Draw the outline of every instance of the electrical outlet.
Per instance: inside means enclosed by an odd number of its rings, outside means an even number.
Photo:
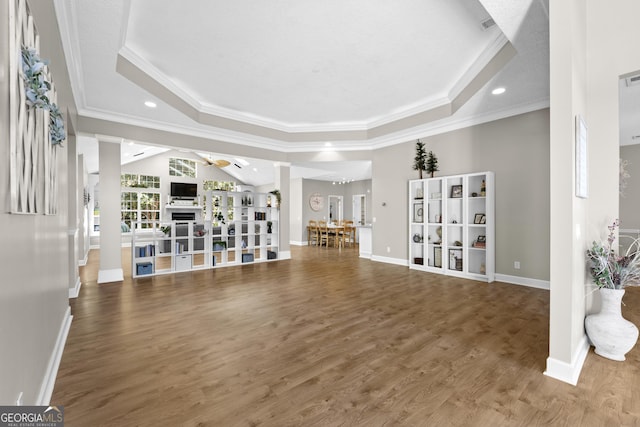
[[[390,253],[391,251],[391,247],[387,246],[386,251],[387,249],[387,253]]]
[[[514,269],[520,269],[520,262],[518,261],[514,261]]]
[[[23,404],[23,392],[20,392],[18,398],[16,400],[16,406],[22,406]]]

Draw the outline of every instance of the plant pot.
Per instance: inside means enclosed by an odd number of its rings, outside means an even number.
[[[621,310],[621,306],[622,298],[625,292],[625,289],[611,289],[601,288],[599,292],[601,297],[602,305],[600,313],[588,315],[585,320],[585,328],[588,336],[591,342],[595,347],[595,353],[603,357],[618,361],[624,361],[626,353],[630,351],[635,345],[638,339],[639,332],[637,327],[632,323],[622,317]]]

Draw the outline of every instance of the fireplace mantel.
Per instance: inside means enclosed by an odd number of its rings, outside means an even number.
[[[202,206],[200,205],[175,205],[167,204],[164,209],[171,210],[191,211],[195,211],[202,210]]]

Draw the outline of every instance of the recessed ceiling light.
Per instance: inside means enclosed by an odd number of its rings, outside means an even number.
[[[504,87],[499,87],[495,89],[492,92],[493,95],[498,95],[502,94],[507,91],[506,90]]]
[[[332,143],[330,142],[326,142],[325,145],[327,147],[331,147],[332,145]]]
[[[255,172],[258,172],[258,169],[257,168],[253,168],[254,173]]]
[[[145,100],[144,105],[150,108],[156,108],[157,106],[158,105],[154,102],[150,101],[146,101]]]

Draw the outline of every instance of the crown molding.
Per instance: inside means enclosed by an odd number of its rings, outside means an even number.
[[[466,70],[453,86],[449,92],[448,97],[451,101],[459,96],[473,81],[490,62],[496,57],[509,41],[503,33],[499,32],[494,39],[476,59],[472,65]]]
[[[235,144],[284,152],[289,147],[288,143],[248,134],[241,133],[219,128],[215,128],[211,127],[206,130],[158,121],[133,117],[128,115],[115,113],[108,111],[91,108],[78,109],[79,116],[100,120],[166,132],[201,138],[223,141],[227,143]],[[80,131],[86,133],[91,133],[90,129],[81,129]]]
[[[432,136],[542,109],[549,108],[550,103],[548,98],[528,103],[524,103],[511,108],[491,112],[481,115],[470,117],[451,117],[399,132],[369,140],[342,141],[328,146],[323,142],[290,143],[270,140],[252,135],[247,135],[233,132],[223,129],[201,130],[183,126],[171,125],[161,122],[134,118],[124,115],[116,115],[112,113],[88,109],[79,110],[79,115],[90,118],[155,130],[214,140],[219,140],[229,143],[286,153],[327,152],[356,151],[370,151],[403,143],[410,140]],[[84,133],[93,133],[88,129],[80,129]]]
[[[551,105],[548,98],[521,104],[508,108],[474,116],[458,117],[453,116],[436,122],[429,123],[423,126],[413,128],[390,135],[383,136],[370,141],[370,148],[374,150],[399,144],[410,140],[428,137],[453,131],[522,114],[547,108]]]
[[[314,133],[322,134],[335,133],[365,133],[387,125],[391,128],[394,123],[422,114],[427,114],[452,105],[457,96],[472,85],[474,81],[509,42],[503,34],[499,33],[445,95],[423,100],[385,115],[359,122],[336,122],[320,124],[290,123],[201,102],[194,96],[164,74],[143,57],[125,44],[119,51],[116,71],[127,79],[148,91],[201,124],[210,124],[219,123],[221,119],[228,120],[236,128],[244,124],[252,126],[254,134],[271,135],[275,138],[290,141],[301,141],[307,138],[315,138]],[[318,139],[330,139],[330,136],[319,135]]]
[[[76,2],[70,2],[63,0],[54,0],[54,6],[64,53],[72,92],[76,104],[76,108],[80,109],[86,106],[86,97],[84,89],[85,85],[83,75],[82,63],[80,59],[80,49],[78,31],[76,24],[77,21]]]

